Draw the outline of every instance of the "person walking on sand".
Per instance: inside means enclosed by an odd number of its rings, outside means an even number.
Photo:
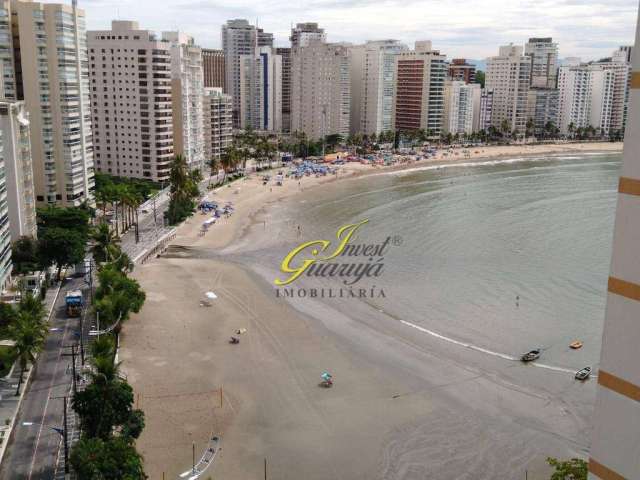
[[[301,235],[301,227],[299,224],[297,227],[297,236],[300,237]]]

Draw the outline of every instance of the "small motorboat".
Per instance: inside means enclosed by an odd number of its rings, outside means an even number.
[[[592,371],[591,367],[588,366],[584,368],[575,373],[575,379],[584,381],[590,378],[591,372]]]
[[[239,344],[240,340],[236,337],[233,337],[233,335],[230,339],[229,343],[234,344]]]
[[[579,340],[577,340],[568,345],[572,349],[579,349],[583,346],[583,342]]]
[[[535,349],[523,354],[522,354],[520,358],[522,362],[530,362],[536,360],[540,357],[541,353],[541,349]]]

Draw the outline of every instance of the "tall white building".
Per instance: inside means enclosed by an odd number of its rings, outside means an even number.
[[[430,136],[437,136],[441,133],[444,110],[444,84],[448,74],[448,66],[446,62],[446,56],[433,49],[431,41],[416,41],[414,51],[409,50],[400,52],[396,55],[396,93],[394,99],[394,130],[410,131],[425,130]]]
[[[203,108],[204,78],[203,70],[202,51],[200,47],[195,45],[192,37],[180,32],[163,32],[162,39],[171,45],[172,106],[173,114],[174,154],[184,156],[190,170],[202,170],[205,166],[204,137]]]
[[[6,187],[6,181],[4,176],[0,176],[0,289],[4,290],[10,279],[12,269],[11,254],[11,242],[10,223]],[[4,138],[0,135],[0,171],[4,171],[6,168],[4,149]]]
[[[278,132],[282,130],[282,57],[275,54],[274,49],[266,46],[257,48],[254,55],[241,55],[240,60],[240,93],[241,97],[240,108],[240,127],[244,129],[250,128],[256,130]]]
[[[9,100],[17,100],[17,89],[14,62],[14,54],[12,37],[11,0],[0,0],[0,97]]]
[[[91,90],[96,162],[99,171],[115,175],[136,178],[144,178],[160,182],[168,180],[171,165],[174,155],[174,139],[172,105],[172,84],[171,45],[157,38],[153,32],[140,29],[137,22],[125,21],[113,21],[111,30],[87,32],[90,56]]]
[[[19,1],[11,3],[14,48],[20,61],[15,65],[19,99],[24,99],[26,109],[29,113],[31,143],[36,201],[41,204],[79,205],[85,202],[92,204],[94,183],[93,141],[89,92],[90,93],[84,11],[71,5]]]
[[[612,106],[610,130],[614,132],[623,132],[626,124],[631,66],[627,59],[630,52],[624,49],[614,51],[612,57],[592,63],[606,70],[614,72],[614,88],[612,102]]]
[[[318,139],[330,134],[339,134],[345,137],[349,135],[351,83],[350,78],[350,59],[348,46],[343,44],[331,44],[316,40],[305,46],[293,48],[291,74],[292,87],[291,92],[291,132],[304,132],[310,139]]]
[[[598,384],[595,409],[592,417],[593,425],[589,465],[589,480],[623,479],[636,480],[640,478],[640,363],[638,359],[638,345],[640,341],[640,258],[637,251],[640,240],[640,55],[636,54],[633,63],[633,72],[631,81],[629,121],[625,136],[623,161],[620,172],[610,274],[608,282],[607,302],[598,375]],[[640,18],[636,30],[636,45],[640,45]]]
[[[559,70],[559,103],[558,122],[561,133],[566,134],[571,133],[579,128],[592,127],[605,135],[610,132],[615,84],[615,72],[598,65],[562,65]]]
[[[240,105],[241,101],[240,82],[240,73],[241,69],[240,58],[243,55],[254,55],[257,48],[263,46],[273,46],[273,35],[257,28],[244,19],[233,19],[226,22],[221,31],[222,47],[225,58],[225,93],[232,95],[234,110],[234,127],[240,128]]]
[[[495,128],[502,130],[503,123],[507,126],[510,132],[516,131],[520,134],[524,134],[527,120],[528,93],[530,84],[532,63],[530,57],[523,54],[523,49],[519,46],[509,45],[500,47],[498,56],[491,57],[487,59],[485,83],[485,89],[493,91],[493,102],[492,123]]]
[[[530,38],[525,45],[524,53],[530,57],[531,61],[531,86],[535,88],[556,88],[558,54],[558,44],[553,42],[551,37],[545,38]]]
[[[396,87],[396,55],[401,52],[409,50],[407,46],[396,40],[381,40],[379,41],[369,41],[365,44],[351,47],[350,51],[351,59],[351,116],[350,125],[351,133],[377,134],[393,130],[394,114],[393,104]]]
[[[23,237],[35,238],[37,233],[35,196],[33,180],[33,171],[28,114],[25,109],[23,102],[5,101],[0,101],[0,129],[3,145],[2,154],[4,161],[4,179],[6,186],[6,195],[11,241],[16,241]]]
[[[448,81],[445,82],[444,97],[444,115],[442,129],[444,132],[454,134],[469,134],[478,130],[480,117],[481,88],[480,84],[471,83],[467,84],[463,81]]]
[[[204,92],[203,99],[205,151],[205,158],[209,161],[214,159],[219,161],[233,141],[232,132],[233,128],[232,121],[232,100],[230,96],[223,93],[222,88],[207,88]]]

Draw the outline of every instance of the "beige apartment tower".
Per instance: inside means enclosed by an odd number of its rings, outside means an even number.
[[[232,132],[233,128],[232,123],[232,112],[233,106],[231,97],[223,92],[221,88],[207,88],[204,93],[203,100],[205,151],[205,156],[208,162],[211,160],[220,160],[233,141]]]
[[[70,5],[15,1],[11,3],[13,37],[16,62],[16,75],[18,98],[24,100],[29,116],[34,179],[37,203],[42,204],[80,205],[85,202],[93,204],[93,152],[84,11]]]
[[[640,361],[638,355],[638,346],[640,342],[640,118],[640,56],[635,52],[632,68],[628,125],[625,137],[623,162],[620,174],[611,266],[608,288],[606,314],[598,376],[598,388],[593,421],[593,434],[590,453],[589,478],[604,480],[640,480]],[[636,32],[636,45],[640,45],[640,20]]]
[[[303,132],[311,139],[319,139],[331,134],[339,134],[345,137],[349,135],[351,86],[350,79],[350,62],[349,47],[342,44],[330,44],[317,40],[312,40],[305,46],[293,48],[291,70],[291,132]]]
[[[508,133],[515,132],[520,135],[524,135],[526,128],[528,103],[532,66],[532,60],[530,56],[524,55],[522,47],[512,45],[500,46],[498,55],[487,59],[485,89],[493,91],[493,102],[492,123],[494,127],[502,131],[505,125],[508,129]]]
[[[96,164],[99,171],[119,176],[147,179],[160,182],[168,180],[171,162],[174,155],[174,146],[172,110],[171,63],[170,43],[161,41],[150,31],[140,29],[136,21],[112,21],[112,30],[100,31],[91,31],[87,33],[90,58],[91,88]]]

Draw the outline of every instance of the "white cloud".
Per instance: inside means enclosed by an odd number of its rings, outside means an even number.
[[[86,10],[89,29],[107,29],[114,18],[137,20],[142,27],[157,31],[180,29],[193,35],[199,44],[206,47],[220,47],[220,26],[229,18],[246,18],[275,34],[277,45],[287,45],[291,23],[315,21],[325,28],[330,41],[361,42],[368,39],[395,38],[410,44],[417,39],[432,39],[434,47],[451,57],[483,58],[495,54],[499,45],[511,42],[522,45],[529,36],[551,36],[560,43],[560,56],[580,56],[586,59],[606,56],[619,45],[632,44],[638,5],[637,0],[461,0],[455,2],[448,0],[285,0],[260,1],[248,0],[123,0],[79,0],[80,6]]]

